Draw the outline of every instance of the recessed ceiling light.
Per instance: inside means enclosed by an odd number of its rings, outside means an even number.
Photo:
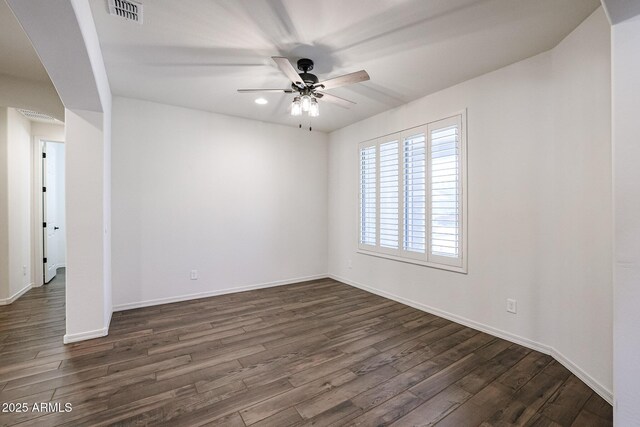
[[[267,104],[269,102],[264,98],[257,98],[256,100],[255,98],[255,103],[261,105]]]

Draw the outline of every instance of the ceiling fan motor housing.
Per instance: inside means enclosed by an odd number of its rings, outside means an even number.
[[[303,81],[308,85],[312,85],[318,83],[318,79],[316,75],[309,73],[303,72],[305,73],[300,73],[300,76]]]
[[[316,75],[309,73],[309,71],[313,70],[314,66],[314,62],[310,59],[306,58],[302,58],[297,61],[297,68],[303,72],[299,73],[300,77],[305,84],[309,86],[316,84],[319,81]]]
[[[314,64],[314,62],[310,59],[306,58],[302,58],[297,61],[297,68],[305,73],[309,71],[313,70]]]

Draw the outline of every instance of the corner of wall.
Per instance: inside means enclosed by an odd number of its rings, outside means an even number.
[[[371,290],[457,318],[460,323],[467,321],[475,327],[551,354],[606,399],[611,400],[611,318],[610,207],[610,153],[609,62],[606,17],[598,9],[554,49],[452,87],[331,133],[328,171],[335,177],[329,180],[329,275],[347,283],[359,283]],[[355,143],[378,135],[380,123],[392,123],[399,111],[416,120],[441,117],[466,107],[469,111],[469,274],[463,277],[359,254],[357,250],[357,183]],[[505,313],[503,302],[515,295],[526,309],[514,318]],[[354,259],[352,268],[346,266],[346,259]],[[401,130],[385,128],[380,134]],[[575,307],[570,314],[563,307]]]
[[[9,279],[9,240],[8,209],[8,156],[7,151],[8,131],[7,127],[8,117],[8,109],[5,107],[0,107],[0,299],[6,300],[10,298]]]

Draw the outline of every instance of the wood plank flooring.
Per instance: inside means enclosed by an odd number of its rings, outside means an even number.
[[[30,411],[19,413],[0,413],[0,425],[43,426],[159,425],[186,426],[214,425],[233,426],[426,426],[612,426],[612,407],[551,357],[329,279],[114,313],[108,337],[63,346],[64,329],[64,274],[48,285],[30,291],[12,305],[0,307],[0,402],[27,403]],[[31,412],[31,405],[36,402],[71,403],[72,412]]]

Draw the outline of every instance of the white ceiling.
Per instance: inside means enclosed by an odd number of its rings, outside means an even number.
[[[90,0],[112,90],[115,94],[271,122],[297,126],[300,120],[290,117],[287,110],[293,95],[265,94],[268,104],[263,106],[253,103],[257,95],[236,93],[237,88],[287,88],[290,84],[269,58],[276,55],[285,56],[294,61],[302,57],[312,58],[317,64],[313,71],[321,80],[361,69],[368,70],[372,81],[329,91],[333,94],[358,102],[350,111],[321,102],[321,116],[312,122],[314,129],[331,131],[415,99],[552,48],[599,6],[600,0],[235,0],[144,1],[144,24],[140,25],[108,14],[107,0]]]
[[[50,83],[50,79],[29,40],[6,2],[2,0],[0,4],[0,74],[8,75],[12,77],[41,82]]]
[[[631,18],[640,14],[640,2],[632,0],[603,0],[602,2],[613,25]]]

